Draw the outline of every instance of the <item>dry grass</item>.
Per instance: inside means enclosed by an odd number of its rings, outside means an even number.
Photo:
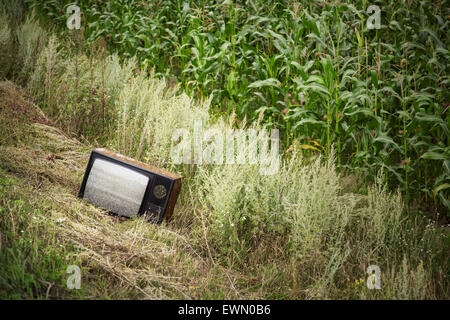
[[[37,217],[46,224],[54,226],[58,238],[75,245],[76,251],[75,257],[81,259],[85,276],[91,281],[94,276],[88,274],[97,272],[106,279],[107,293],[113,297],[127,297],[155,299],[180,298],[199,298],[210,295],[208,284],[214,279],[215,286],[220,287],[226,297],[238,297],[230,286],[228,278],[222,268],[213,266],[194,249],[182,233],[167,226],[162,228],[145,222],[141,219],[121,219],[80,200],[76,197],[88,158],[90,148],[66,136],[61,130],[44,124],[23,122],[21,130],[24,138],[13,146],[0,145],[0,161],[2,168],[10,171],[30,184],[30,192],[42,194],[49,200],[44,210],[45,215]],[[2,83],[2,96],[20,98],[19,89],[9,84]],[[35,107],[21,99],[14,100],[24,108]],[[6,100],[2,100],[2,113],[6,108]]]

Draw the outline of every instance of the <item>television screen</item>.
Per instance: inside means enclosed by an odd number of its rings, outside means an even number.
[[[136,171],[109,161],[97,158],[94,162],[87,180],[84,192],[84,198],[106,209],[129,217],[138,214],[142,202],[149,182],[149,177]]]

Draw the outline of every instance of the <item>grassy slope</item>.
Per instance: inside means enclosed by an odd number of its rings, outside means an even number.
[[[131,220],[121,220],[77,199],[76,194],[88,159],[89,147],[69,138],[58,129],[39,123],[31,123],[35,117],[29,115],[19,116],[16,122],[12,119],[10,101],[16,101],[16,110],[34,108],[31,104],[22,99],[23,92],[11,83],[3,82],[0,86],[2,91],[1,102],[2,121],[1,130],[2,138],[9,133],[8,141],[2,141],[0,154],[1,209],[3,213],[0,219],[2,232],[3,250],[0,257],[2,289],[1,298],[60,298],[68,296],[77,297],[115,298],[203,298],[238,297],[228,281],[227,271],[219,267],[212,267],[197,253],[180,233],[167,227],[160,228],[137,219]],[[65,290],[66,268],[72,264],[79,265],[83,271],[81,292]]]
[[[249,266],[238,271],[230,261],[219,263],[220,254],[212,258],[209,246],[198,247],[198,236],[176,227],[177,223],[160,227],[146,223],[139,219],[123,220],[110,216],[103,211],[75,198],[88,158],[90,147],[68,137],[58,129],[38,122],[47,122],[36,107],[23,98],[24,92],[11,83],[2,81],[0,100],[2,144],[0,148],[0,173],[2,249],[0,259],[2,290],[0,295],[4,298],[192,298],[283,298],[308,297],[313,287],[302,288],[301,279],[310,272],[312,278],[317,271],[319,279],[327,278],[329,270],[308,270],[308,261],[312,257],[321,258],[311,250],[311,257],[303,260],[301,264],[291,261],[281,261],[276,258],[264,262],[249,254]],[[374,295],[365,289],[362,280],[351,281],[355,274],[351,266],[346,266],[347,280],[341,281],[342,289],[329,297],[346,298],[402,298],[403,284],[394,284],[401,289],[390,288],[381,295]],[[435,298],[433,291],[446,292],[445,284],[432,283],[424,284],[432,279],[422,279],[418,286],[407,287],[403,297]],[[79,265],[82,269],[82,291],[68,291],[65,286],[67,265]],[[394,271],[393,279],[402,275],[409,284],[417,275],[417,270],[411,270],[406,259],[402,270]],[[8,106],[10,101],[16,101],[17,109],[29,109],[28,115],[12,117]],[[178,215],[189,208],[189,202],[182,198],[182,205],[177,208]],[[260,253],[264,255],[271,249],[261,247]],[[363,272],[357,267],[358,273],[364,278]],[[278,251],[283,244],[275,244]],[[424,289],[430,285],[433,289]],[[221,264],[232,267],[224,268]]]

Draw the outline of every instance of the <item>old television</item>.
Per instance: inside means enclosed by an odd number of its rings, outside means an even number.
[[[97,206],[101,207],[113,214],[127,217],[144,216],[148,221],[159,224],[165,219],[170,219],[181,188],[182,176],[167,171],[108,150],[101,148],[92,151],[89,160],[78,196]]]

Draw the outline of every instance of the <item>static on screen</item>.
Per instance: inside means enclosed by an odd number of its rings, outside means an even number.
[[[149,181],[148,177],[135,171],[105,160],[100,159],[96,159],[92,167],[85,187],[84,198],[93,203],[115,213],[127,216],[132,216],[137,214],[139,210]]]

